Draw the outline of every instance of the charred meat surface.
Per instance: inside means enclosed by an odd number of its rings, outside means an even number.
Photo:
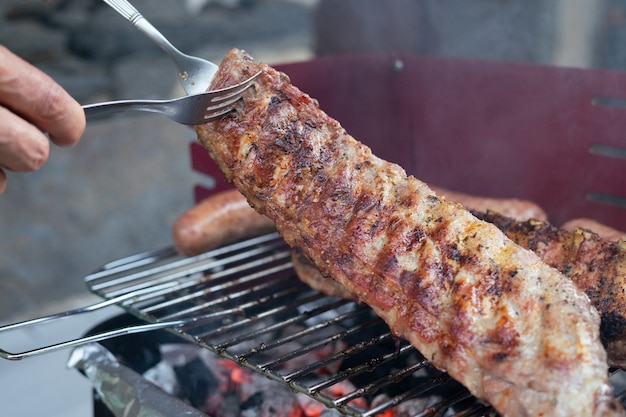
[[[237,83],[262,69],[254,87],[246,92],[236,111],[221,119],[196,128],[199,139],[224,173],[257,211],[273,220],[287,244],[302,251],[325,276],[330,276],[374,310],[396,334],[412,343],[433,365],[445,371],[506,416],[624,416],[608,380],[606,354],[599,338],[599,317],[586,295],[555,269],[542,262],[536,254],[515,244],[495,226],[478,219],[460,206],[437,196],[425,183],[407,175],[401,167],[377,158],[368,147],[354,139],[335,121],[320,109],[317,102],[290,84],[288,76],[255,61],[242,51],[233,50],[226,56],[211,88],[223,87]]]
[[[557,269],[570,279],[587,294],[601,316],[600,337],[607,351],[609,365],[618,368],[626,368],[626,242],[606,240],[594,232],[580,228],[566,230],[536,219],[521,221],[513,219],[490,210],[486,212],[472,212],[479,218],[494,224],[516,243],[535,252],[547,264]],[[293,258],[294,267],[299,278],[313,288],[329,295],[349,299],[355,298],[335,281],[325,277],[300,253],[294,253]]]
[[[475,213],[480,218],[494,224],[516,243],[537,253],[544,262],[560,271],[569,278],[588,295],[592,303],[601,315],[601,338],[607,350],[609,364],[615,367],[626,368],[626,242],[605,240],[595,233],[581,228],[570,231],[558,228],[545,221],[531,220],[520,222],[490,211],[485,213]]]

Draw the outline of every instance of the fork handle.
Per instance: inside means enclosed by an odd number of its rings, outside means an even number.
[[[181,52],[169,42],[166,37],[159,32],[154,26],[141,15],[133,22],[133,23],[137,29],[149,38],[156,44],[164,51],[173,58],[177,58],[185,55]]]
[[[164,51],[174,58],[183,54],[176,48],[148,21],[143,16],[132,4],[125,0],[102,0],[106,3],[136,27],[141,32],[149,38],[155,43]]]
[[[86,118],[100,117],[107,116],[122,112],[137,111],[150,112],[169,115],[169,111],[163,100],[121,100],[117,101],[98,103],[82,106],[85,112]]]

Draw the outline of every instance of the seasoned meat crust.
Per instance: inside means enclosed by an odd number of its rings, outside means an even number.
[[[592,231],[579,228],[570,231],[558,228],[548,222],[533,219],[522,221],[509,218],[493,211],[481,212],[471,211],[476,217],[494,224],[516,243],[535,252],[545,263],[560,271],[588,295],[601,316],[600,336],[607,352],[609,366],[619,368],[626,368],[626,241],[608,241]],[[355,297],[335,281],[325,277],[304,259],[304,255],[299,253],[293,255],[294,266],[299,278],[312,287],[328,295],[351,299]]]
[[[607,351],[609,364],[615,367],[626,368],[626,241],[610,241],[603,239],[595,233],[580,228],[570,231],[558,228],[545,221],[531,220],[519,222],[493,212],[485,213],[475,213],[477,217],[494,224],[516,243],[533,251],[546,263],[562,272],[587,294],[601,316],[600,334]]]
[[[607,374],[606,354],[599,340],[599,317],[586,295],[557,271],[544,263],[533,253],[516,245],[492,224],[479,220],[461,207],[435,195],[425,184],[407,175],[402,168],[373,156],[370,149],[347,134],[339,123],[320,110],[317,102],[291,85],[287,76],[265,65],[255,62],[242,51],[232,50],[225,58],[211,88],[221,88],[241,81],[260,70],[264,71],[233,113],[219,120],[197,127],[198,137],[229,180],[243,193],[256,210],[272,219],[287,243],[303,252],[325,276],[331,276],[376,312],[397,335],[408,340],[435,365],[465,385],[474,395],[489,402],[504,416],[624,416],[623,408],[613,397]]]

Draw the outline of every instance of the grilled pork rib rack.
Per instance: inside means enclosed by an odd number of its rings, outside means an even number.
[[[232,50],[225,58],[211,88],[221,88],[263,70],[253,89],[249,90],[235,113],[197,128],[199,139],[227,177],[260,213],[272,219],[288,244],[302,250],[323,274],[335,278],[361,302],[368,304],[389,325],[393,333],[410,341],[431,363],[465,385],[475,395],[491,403],[502,415],[603,416],[625,414],[620,404],[615,401],[607,377],[606,354],[599,340],[599,316],[586,297],[572,282],[542,262],[535,254],[516,245],[494,226],[476,219],[467,211],[436,196],[425,184],[409,176],[398,166],[375,157],[366,146],[353,139],[336,122],[319,109],[317,102],[290,84],[288,77],[271,68],[255,62],[242,51]]]

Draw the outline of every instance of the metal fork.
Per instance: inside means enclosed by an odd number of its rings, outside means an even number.
[[[102,0],[106,3],[131,23],[167,53],[173,60],[178,69],[178,75],[181,85],[188,94],[195,94],[205,92],[218,69],[217,65],[209,61],[192,56],[187,55],[181,52],[170,43],[152,24],[146,20],[138,10],[130,3],[126,0]]]
[[[179,123],[186,125],[199,125],[216,119],[230,112],[245,90],[251,86],[253,81],[260,73],[260,71],[247,80],[234,86],[202,93],[185,96],[180,98],[165,100],[125,100],[97,103],[83,106],[87,118],[110,115],[118,112],[139,111],[159,113]]]

